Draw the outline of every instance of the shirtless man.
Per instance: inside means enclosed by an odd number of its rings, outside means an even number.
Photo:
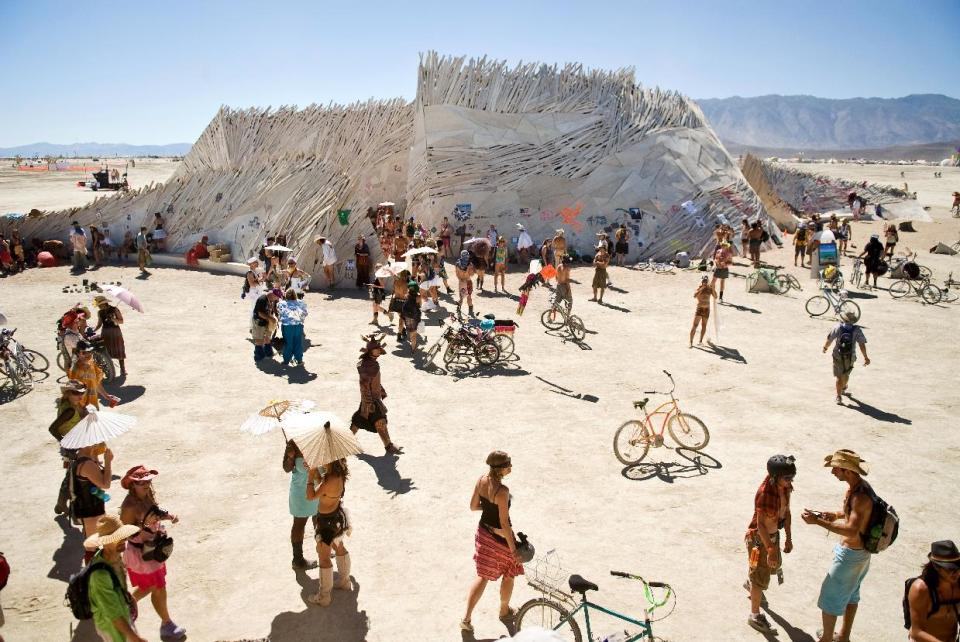
[[[756,492],[754,504],[755,510],[745,536],[749,562],[748,579],[744,586],[750,591],[751,611],[747,624],[757,631],[776,635],[776,631],[760,610],[764,592],[769,586],[771,574],[779,571],[781,564],[779,532],[781,528],[785,531],[784,553],[790,554],[793,547],[792,542],[790,498],[793,489],[792,482],[797,472],[794,456],[775,455],[767,460],[767,475]]]
[[[920,576],[910,581],[907,597],[910,618],[909,639],[913,642],[951,642],[957,639],[960,614],[957,607],[960,602],[960,553],[953,541],[945,540],[932,543],[927,562]]]
[[[838,512],[804,510],[802,516],[803,522],[819,526],[842,537],[841,543],[835,547],[833,562],[822,584],[818,604],[822,612],[823,626],[819,642],[849,642],[851,632],[860,598],[859,589],[869,569],[871,553],[865,550],[862,535],[869,523],[873,503],[868,493],[870,486],[862,479],[869,472],[866,463],[858,454],[850,450],[842,449],[825,458],[825,467],[829,467],[833,475],[848,486],[842,510]],[[837,619],[842,614],[843,622],[838,638],[833,638]]]
[[[733,254],[729,242],[721,242],[717,247],[714,256],[714,261],[715,267],[713,273],[713,278],[710,283],[712,289],[718,280],[720,281],[719,300],[723,302],[723,297],[725,281],[729,276],[729,267],[732,262]]]
[[[474,275],[474,268],[470,260],[470,253],[466,250],[461,250],[459,259],[455,264],[456,276],[458,281],[459,299],[457,307],[458,311],[462,308],[462,303],[466,297],[468,304],[468,308],[470,317],[474,315],[473,303],[472,299],[473,287],[472,279]]]
[[[705,274],[701,279],[701,283],[693,295],[697,300],[697,305],[693,322],[689,337],[689,345],[692,349],[692,343],[699,322],[701,329],[699,343],[703,343],[706,327],[710,312],[710,297],[717,297],[716,291],[713,287],[712,283],[708,283],[708,278]]]
[[[558,304],[562,301],[566,301],[566,310],[568,314],[572,308],[572,292],[570,284],[570,269],[566,261],[567,257],[563,255],[555,258],[557,263],[556,270],[556,277],[557,281],[556,294]],[[552,321],[556,315],[555,309],[550,315]]]

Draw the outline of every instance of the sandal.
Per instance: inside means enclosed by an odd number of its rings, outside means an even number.
[[[512,608],[508,608],[508,612],[504,615],[500,616],[499,619],[507,629],[509,634],[512,636],[516,634],[516,610]]]
[[[473,627],[470,621],[465,619],[460,621],[460,627],[461,631],[467,632],[472,634],[474,631]]]

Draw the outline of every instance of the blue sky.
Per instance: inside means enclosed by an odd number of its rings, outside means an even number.
[[[491,57],[510,61],[579,62],[593,68],[635,67],[638,82],[679,90],[695,98],[781,94],[807,94],[835,98],[859,96],[897,97],[912,93],[940,93],[960,97],[960,2],[956,0],[876,1],[742,2],[734,0],[654,2],[504,2],[488,0],[477,2],[283,2],[69,2],[0,0],[0,93],[0,148],[42,141],[61,143],[84,141],[146,143],[194,142],[221,104],[237,107],[355,101],[372,97],[415,96],[418,52],[434,49],[445,54]]]

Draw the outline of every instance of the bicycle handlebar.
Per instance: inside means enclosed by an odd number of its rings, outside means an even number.
[[[649,390],[651,391],[644,391],[644,394],[658,394],[657,391],[653,390]]]
[[[644,580],[641,576],[619,571],[612,571],[611,569],[610,574],[613,576],[637,580],[653,588],[667,588],[670,586],[664,582],[648,581]]]
[[[610,575],[627,578],[632,578],[632,575],[629,574],[625,572],[615,571],[610,570]]]
[[[672,381],[672,374],[665,370],[663,370],[664,375],[665,373]]]

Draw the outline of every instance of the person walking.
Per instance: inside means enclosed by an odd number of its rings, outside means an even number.
[[[369,282],[370,262],[370,249],[363,235],[360,235],[354,248],[357,275],[356,280],[356,285],[358,289],[365,288]]]
[[[615,230],[615,242],[616,264],[618,266],[623,266],[629,251],[629,243],[630,233],[625,223],[623,223]]]
[[[285,295],[278,289],[274,288],[262,295],[256,300],[253,311],[253,323],[254,361],[258,362],[264,358],[272,357],[274,353],[271,342],[278,323],[277,312],[277,303]]]
[[[866,289],[870,288],[869,281],[869,277],[873,275],[873,287],[877,288],[877,280],[882,268],[884,249],[883,245],[879,239],[879,234],[872,234],[868,242],[857,258],[863,258],[866,275],[864,285]]]
[[[361,429],[371,432],[376,432],[381,438],[387,454],[396,455],[402,454],[402,449],[393,443],[389,435],[386,408],[382,400],[386,398],[387,394],[381,383],[380,374],[380,367],[377,359],[385,353],[385,348],[382,342],[382,335],[370,335],[362,337],[366,344],[361,350],[361,358],[357,365],[361,398],[359,408],[352,416],[350,429],[354,434]]]
[[[803,510],[802,518],[805,523],[818,526],[841,536],[842,542],[835,546],[833,561],[822,584],[817,606],[822,610],[822,630],[819,634],[819,642],[833,642],[837,617],[844,616],[838,640],[849,641],[860,598],[860,587],[869,570],[871,553],[865,549],[861,533],[866,531],[873,505],[870,486],[863,478],[868,472],[867,463],[853,450],[841,449],[826,457],[824,466],[831,469],[831,474],[848,487],[841,512]]]
[[[905,624],[909,631],[910,642],[956,642],[960,633],[960,551],[951,539],[931,543],[928,562],[924,565],[920,576],[906,581],[905,605],[904,614],[909,617]]]
[[[84,536],[89,537],[95,533],[98,519],[105,514],[105,502],[109,497],[103,491],[109,490],[112,482],[112,463],[114,455],[105,443],[79,448],[70,468],[70,488],[71,500],[68,514],[75,520],[79,520],[82,526]],[[85,562],[90,560],[92,554],[88,550],[84,557]],[[103,455],[103,465],[98,459]]]
[[[530,258],[531,251],[533,250],[534,244],[531,237],[523,225],[517,222],[518,234],[517,245],[518,259],[525,270],[527,268]]]
[[[716,298],[717,294],[713,287],[712,283],[708,283],[708,277],[705,275],[701,277],[701,282],[694,294],[697,304],[693,321],[689,337],[689,347],[693,348],[693,341],[698,324],[700,325],[700,336],[699,343],[703,343],[708,319],[710,314],[710,301],[711,297]]]
[[[789,554],[793,549],[792,539],[790,501],[793,488],[792,483],[796,475],[795,457],[778,454],[768,459],[766,476],[755,494],[754,512],[745,535],[749,566],[748,579],[743,586],[750,592],[750,614],[747,624],[761,633],[776,635],[777,631],[760,611],[764,591],[768,589],[772,572],[777,572],[782,582],[780,535],[780,529],[784,530],[785,538],[782,549],[783,553]]]
[[[804,261],[806,255],[808,230],[805,224],[800,224],[794,236],[794,264],[797,268],[797,259],[800,258],[800,268],[806,267]]]
[[[78,221],[72,221],[72,229],[69,238],[72,249],[72,267],[75,272],[84,272],[88,267],[87,254],[88,256],[87,245],[87,236],[85,231],[80,225]]]
[[[710,283],[711,288],[714,288],[718,279],[720,283],[719,290],[719,301],[723,301],[725,282],[729,275],[729,267],[732,263],[733,257],[733,252],[728,242],[723,242],[717,248],[714,253],[714,266],[713,277]]]
[[[321,247],[322,255],[323,271],[326,279],[328,288],[334,288],[336,284],[335,277],[335,267],[337,262],[337,258],[334,246],[326,237],[321,236],[316,239],[316,244]]]
[[[307,560],[303,553],[303,544],[307,520],[317,514],[319,500],[307,500],[307,480],[310,472],[296,443],[291,438],[286,444],[282,465],[284,472],[291,475],[288,497],[288,506],[293,519],[291,530],[292,560],[291,565],[294,570],[308,570],[317,567],[317,562]]]
[[[839,254],[846,255],[848,244],[851,239],[852,232],[849,220],[845,219],[840,223],[837,233],[838,245]]]
[[[593,263],[595,270],[592,283],[593,297],[589,300],[594,301],[602,304],[603,295],[607,286],[607,270],[609,263],[609,256],[607,250],[606,244],[602,243],[597,245],[597,252],[593,259]]]
[[[871,362],[866,351],[866,338],[861,328],[854,323],[856,319],[855,313],[848,311],[841,314],[842,321],[830,331],[822,350],[825,354],[832,344],[834,345],[832,353],[833,363],[833,372],[836,382],[836,404],[842,405],[842,394],[848,394],[847,388],[856,358],[856,349],[858,345],[863,357],[865,366],[869,366]]]
[[[503,479],[512,472],[512,462],[509,455],[502,451],[493,451],[485,458],[489,470],[476,482],[470,502],[470,509],[481,513],[475,536],[475,550],[474,559],[477,576],[469,590],[465,614],[460,623],[462,632],[473,633],[472,614],[484,591],[488,582],[501,580],[499,619],[507,627],[510,634],[514,633],[516,611],[509,606],[514,586],[514,578],[525,573],[518,551],[509,513],[512,499],[509,488],[503,484]]]
[[[507,258],[508,250],[506,240],[502,235],[496,239],[496,244],[493,251],[494,269],[494,288],[495,294],[498,290],[498,281],[499,279],[500,288],[502,292],[506,293],[505,280],[505,276],[507,269]]]
[[[98,309],[98,322],[94,330],[96,332],[102,329],[101,335],[106,349],[111,359],[117,359],[119,363],[121,376],[127,376],[125,365],[125,345],[122,331],[120,327],[124,320],[119,308],[110,304],[109,300],[101,295],[94,297],[94,302]]]
[[[306,303],[297,297],[297,294],[293,288],[288,288],[282,300],[278,302],[277,307],[282,336],[284,340],[283,359],[284,367],[293,364],[303,367],[304,335],[304,325],[305,319],[308,314]]]
[[[149,246],[149,242],[147,236],[147,228],[142,226],[135,240],[135,245],[138,256],[138,267],[143,274],[147,272],[146,267],[150,264],[151,260]]]
[[[92,405],[99,409],[101,397],[107,400],[109,405],[113,407],[119,402],[118,398],[107,393],[102,384],[105,375],[93,358],[94,347],[85,341],[79,341],[75,350],[73,364],[67,372],[68,379],[77,381],[84,385],[86,389],[83,401],[84,405]]]
[[[749,247],[750,257],[754,268],[759,268],[761,261],[760,257],[761,253],[761,246],[764,233],[760,225],[760,221],[754,221],[751,225],[748,235],[749,241]]]
[[[452,258],[451,237],[452,239],[453,230],[449,222],[448,217],[443,217],[439,232],[439,235],[441,243],[441,252],[444,257]]]
[[[896,226],[895,224],[891,224],[886,227],[884,234],[885,236],[885,246],[887,259],[893,256],[895,248],[898,242],[899,238]]]
[[[69,380],[60,387],[61,395],[56,402],[57,416],[47,429],[59,445],[62,440],[88,413],[84,400],[87,389],[81,382]],[[70,500],[70,481],[73,470],[72,462],[76,457],[77,450],[59,448],[65,472],[60,488],[54,510],[57,515],[68,513]]]
[[[368,285],[372,305],[373,317],[370,323],[373,325],[379,325],[378,314],[382,311],[388,318],[391,325],[393,321],[393,313],[382,306],[386,296],[385,287],[382,279],[375,274],[382,266],[379,262],[375,266],[375,273],[372,281]]]
[[[126,575],[123,563],[123,556],[128,538],[138,533],[137,526],[123,524],[120,519],[112,515],[105,515],[96,523],[96,530],[84,542],[84,547],[91,552],[91,568],[95,565],[88,578],[88,596],[95,629],[104,642],[147,642],[137,632],[134,622],[134,602],[127,589]]]
[[[461,310],[464,299],[466,299],[468,303],[469,316],[474,316],[474,312],[472,296],[473,292],[473,284],[472,280],[474,273],[474,268],[470,260],[470,255],[468,250],[462,250],[458,260],[455,265],[455,271],[458,282],[459,299],[457,306],[458,311]]]
[[[401,312],[401,317],[412,352],[416,355],[418,328],[422,315],[419,299],[420,288],[416,282],[411,280],[407,286],[407,296],[403,304]]]
[[[349,476],[349,470],[345,459],[340,459],[325,465],[323,473],[314,468],[309,471],[306,486],[306,500],[318,502],[317,511],[313,517],[316,544],[320,569],[319,592],[308,597],[307,601],[320,606],[329,606],[332,600],[332,589],[351,590],[352,586],[350,575],[351,563],[349,553],[343,543],[343,535],[350,535],[351,525],[342,504],[342,499],[345,493],[345,484]],[[331,560],[331,548],[335,554],[338,578],[335,584]]]
[[[159,507],[152,483],[159,473],[142,465],[138,465],[129,469],[121,480],[121,487],[129,492],[121,504],[120,519],[124,524],[136,526],[139,532],[130,537],[122,554],[123,563],[128,573],[130,582],[135,589],[132,595],[137,602],[149,595],[153,607],[161,621],[160,635],[162,642],[180,642],[186,639],[186,630],[174,622],[169,614],[166,574],[166,560],[145,559],[156,553],[147,553],[150,547],[166,534],[161,522],[168,521],[174,524],[178,523],[178,517]]]
[[[749,247],[750,235],[750,224],[748,218],[744,217],[742,220],[742,225],[740,235],[742,257],[750,257]]]

